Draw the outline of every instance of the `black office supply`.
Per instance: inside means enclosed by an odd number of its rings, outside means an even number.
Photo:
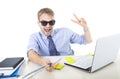
[[[13,69],[17,67],[24,59],[24,57],[10,57],[12,58],[8,58],[4,59],[1,63],[0,61],[0,70],[7,69]]]

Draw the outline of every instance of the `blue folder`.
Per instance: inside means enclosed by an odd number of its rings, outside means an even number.
[[[15,77],[19,77],[20,69],[21,71],[21,66],[17,68],[16,71],[15,71],[10,75],[8,75],[0,76],[0,79],[3,78],[8,78]]]

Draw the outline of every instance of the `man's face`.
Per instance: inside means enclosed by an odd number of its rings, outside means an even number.
[[[39,19],[39,23],[38,23],[40,27],[40,28],[44,35],[45,34],[47,36],[51,35],[51,33],[53,29],[53,25],[55,24],[55,20],[53,19],[54,17],[47,14],[42,14]]]

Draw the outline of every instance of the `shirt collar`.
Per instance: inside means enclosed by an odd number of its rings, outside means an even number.
[[[43,34],[44,33],[40,31],[40,33],[43,39],[47,39],[47,36]],[[52,38],[53,37],[55,32],[53,28],[53,30],[51,34]]]

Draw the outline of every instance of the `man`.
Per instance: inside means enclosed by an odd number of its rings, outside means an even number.
[[[51,47],[55,45],[55,51],[51,53],[53,54],[56,50],[58,52],[54,55],[62,55],[60,56],[67,55],[73,55],[74,51],[71,49],[70,45],[71,43],[86,44],[92,42],[92,41],[89,29],[85,20],[82,18],[79,19],[74,13],[74,15],[76,19],[77,20],[71,20],[74,22],[83,27],[84,33],[85,34],[81,35],[77,34],[69,29],[65,28],[53,29],[55,23],[54,16],[54,11],[53,13],[52,9],[48,8],[42,8],[38,13],[38,24],[40,28],[41,31],[33,34],[31,35],[29,40],[28,49],[27,51],[29,60],[35,63],[39,64],[43,66],[46,66],[51,63],[51,61],[47,59],[41,57],[44,56],[51,56],[50,51],[50,50],[52,51],[52,49],[48,49]],[[52,37],[53,42],[54,40],[54,45],[50,46],[48,45],[50,44],[49,41],[48,37],[50,37],[48,36]],[[51,68],[47,68],[48,71],[51,71]]]

